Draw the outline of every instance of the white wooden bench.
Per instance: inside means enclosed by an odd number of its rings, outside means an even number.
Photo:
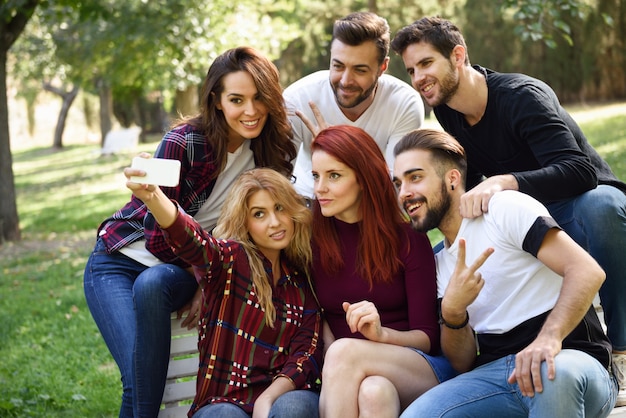
[[[599,318],[605,332],[606,332],[606,326],[604,320],[604,316],[602,308],[600,302],[599,296],[596,295],[596,297],[594,300],[594,306],[597,314]],[[621,407],[615,407],[609,415],[612,418],[626,418],[626,405]]]
[[[168,368],[167,379],[162,402],[164,409],[160,410],[158,418],[186,418],[196,391],[196,378],[199,364],[197,344],[198,338],[198,332],[196,328],[189,330],[180,327],[181,319],[177,319],[174,314],[171,320],[171,327],[172,331],[170,360]]]

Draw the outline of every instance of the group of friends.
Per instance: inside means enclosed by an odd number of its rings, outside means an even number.
[[[143,171],[125,168],[131,201],[100,225],[95,247],[85,269],[84,288],[89,309],[121,373],[123,392],[119,417],[157,417],[168,368],[171,314],[176,311],[183,327],[199,327],[199,372],[189,417],[477,417],[607,417],[622,395],[626,365],[626,256],[626,185],[617,179],[546,84],[523,74],[503,74],[470,63],[465,39],[452,21],[427,16],[399,30],[392,40],[387,21],[371,12],[356,12],[334,22],[329,68],[304,77],[282,91],[276,66],[251,47],[233,48],[214,59],[202,86],[199,114],[179,120],[160,142],[153,157],[181,160],[180,184],[175,187],[159,187],[129,180]],[[413,86],[386,74],[391,49],[401,57]],[[424,102],[432,108],[443,130],[423,129]],[[433,249],[425,232],[438,228],[444,240]],[[604,310],[605,332],[592,304],[598,292]]]

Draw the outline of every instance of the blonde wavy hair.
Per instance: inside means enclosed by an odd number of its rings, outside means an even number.
[[[292,266],[307,278],[310,287],[311,283],[309,273],[312,257],[311,244],[311,213],[288,179],[277,171],[267,168],[256,168],[242,173],[233,184],[223,205],[217,225],[213,231],[213,236],[217,238],[234,240],[242,245],[248,257],[251,271],[251,278],[256,290],[260,305],[265,313],[266,324],[273,328],[276,317],[276,313],[272,299],[272,286],[263,265],[263,258],[256,245],[252,240],[247,229],[247,217],[249,213],[249,198],[258,191],[264,190],[269,194],[276,204],[281,206],[294,222],[294,235],[292,239],[284,250],[284,254]]]

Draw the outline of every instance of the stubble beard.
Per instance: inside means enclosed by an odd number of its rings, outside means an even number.
[[[378,80],[376,80],[372,85],[361,94],[354,98],[349,101],[346,101],[341,98],[339,91],[340,89],[331,83],[336,100],[340,107],[348,109],[353,108],[364,102],[366,100],[370,98],[376,89]]]
[[[425,233],[439,226],[451,207],[451,198],[447,190],[445,183],[442,181],[439,200],[431,204],[429,203],[427,212],[422,220],[411,218],[412,227],[418,231]]]
[[[440,92],[438,97],[431,103],[428,104],[433,108],[443,104],[447,104],[453,97],[456,93],[459,87],[459,82],[458,75],[456,75],[454,71],[454,67],[450,62],[449,69],[440,83]]]

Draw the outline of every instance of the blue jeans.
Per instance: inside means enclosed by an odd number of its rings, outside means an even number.
[[[319,418],[319,394],[315,392],[307,390],[295,390],[286,393],[277,398],[270,410],[269,418]],[[193,418],[248,418],[252,416],[236,405],[228,403],[217,403],[207,405],[198,410],[193,416]]]
[[[123,389],[120,417],[156,417],[161,403],[166,377],[169,358],[171,331],[170,314],[183,307],[195,293],[197,283],[193,275],[181,268],[170,264],[163,264],[149,268],[119,253],[107,254],[102,241],[98,240],[85,268],[84,277],[84,290],[87,304],[104,340],[120,370]]]
[[[614,186],[601,185],[596,188],[569,200],[547,205],[548,210],[561,227],[599,263],[606,273],[606,279],[601,288],[599,294],[607,326],[607,334],[615,351],[626,350],[626,195]]]
[[[547,379],[547,367],[544,361],[541,367],[542,382],[544,387],[543,393],[537,393],[532,397],[522,396],[517,384],[508,384],[507,379],[515,367],[515,355],[510,355],[482,366],[435,386],[417,399],[402,413],[401,418],[479,417],[488,418],[514,417],[549,418],[600,418],[608,416],[614,407],[618,391],[616,381],[598,361],[582,351],[566,349],[561,351],[555,358],[556,378],[552,380]]]

